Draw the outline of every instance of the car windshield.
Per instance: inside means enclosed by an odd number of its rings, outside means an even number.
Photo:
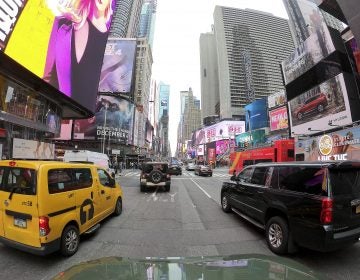
[[[49,279],[75,265],[82,264],[68,274],[59,274],[60,279],[206,279],[298,279],[293,273],[298,264],[305,267],[310,277],[337,280],[360,279],[360,173],[354,164],[360,160],[360,0],[0,0],[0,279]],[[114,269],[113,264],[129,268],[124,272]],[[136,265],[127,263],[129,259],[139,261]]]

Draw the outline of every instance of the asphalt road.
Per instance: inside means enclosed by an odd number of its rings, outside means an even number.
[[[78,263],[103,257],[116,256],[136,258],[155,257],[220,256],[239,254],[261,254],[273,256],[266,244],[263,231],[255,227],[234,214],[225,214],[220,207],[220,190],[222,182],[230,177],[225,169],[215,169],[213,177],[203,177],[195,176],[192,172],[183,170],[183,176],[173,176],[170,193],[160,189],[141,193],[139,189],[139,170],[125,170],[118,179],[124,191],[124,207],[122,216],[109,218],[101,224],[101,228],[94,234],[82,238],[78,252],[72,258],[65,258],[58,254],[54,254],[47,257],[38,257],[4,246],[0,243],[0,279],[48,279],[60,272]],[[339,251],[325,254],[303,249],[288,258],[295,260],[325,275],[326,279],[360,279],[360,267],[358,263],[360,256],[360,243]]]

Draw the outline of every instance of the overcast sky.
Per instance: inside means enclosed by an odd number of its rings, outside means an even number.
[[[201,95],[200,74],[199,38],[201,33],[210,32],[213,21],[213,14],[215,5],[218,5],[243,9],[249,8],[268,12],[280,17],[287,18],[287,14],[283,5],[282,0],[158,0],[155,28],[153,56],[154,61],[153,68],[153,79],[163,82],[170,85],[169,128],[169,137],[172,153],[175,153],[177,137],[177,129],[180,117],[180,91],[187,90],[190,86],[193,90],[194,94],[199,100]]]

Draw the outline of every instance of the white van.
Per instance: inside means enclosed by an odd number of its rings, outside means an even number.
[[[101,153],[85,150],[66,150],[64,154],[63,161],[66,162],[83,162],[81,163],[91,162],[104,168],[111,174],[115,172],[113,168],[110,168],[111,165],[110,162],[108,155]]]

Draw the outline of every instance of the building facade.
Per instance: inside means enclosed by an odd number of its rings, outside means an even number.
[[[287,20],[268,13],[247,9],[244,10],[219,6],[216,6],[214,13],[214,30],[215,40],[218,62],[219,97],[220,103],[217,107],[219,112],[220,118],[226,118],[243,119],[244,115],[244,106],[254,100],[265,97],[283,88],[283,82],[281,73],[280,62],[291,53],[294,47],[289,27]]]
[[[166,158],[170,156],[169,143],[169,106],[170,90],[170,86],[160,81],[158,88],[158,94],[159,96],[157,105],[158,111],[157,117],[158,123],[158,129],[157,134],[159,137],[159,153],[162,158]]]
[[[220,104],[219,87],[219,76],[217,64],[218,63],[216,47],[215,36],[213,32],[209,33],[200,34],[200,64],[201,86],[201,95],[202,105],[201,116],[202,120],[209,116],[219,114],[216,110],[216,105]]]
[[[146,37],[151,47],[153,47],[154,31],[154,26],[156,17],[156,13],[157,1],[155,0],[144,0],[140,16],[140,21],[139,25],[138,36],[139,38]]]
[[[110,33],[110,37],[131,38],[136,38],[138,33],[140,17],[141,10],[144,0],[124,0],[116,2],[116,7],[113,21],[111,26]]]
[[[135,124],[134,134],[138,135],[137,136],[137,142],[133,144],[140,148],[145,148],[145,125],[148,118],[149,112],[150,91],[152,68],[153,61],[151,49],[147,42],[146,38],[137,38],[137,44],[136,67],[134,93],[134,100],[138,113],[138,117],[134,119],[136,119],[137,124]]]
[[[201,118],[200,101],[194,96],[191,88],[187,91],[181,91],[180,94],[181,108],[181,112],[180,121],[178,129],[178,139],[177,150],[178,148],[177,154],[181,157],[185,155],[181,155],[184,146],[186,146],[187,141],[191,139],[193,131],[194,131],[201,127]]]

